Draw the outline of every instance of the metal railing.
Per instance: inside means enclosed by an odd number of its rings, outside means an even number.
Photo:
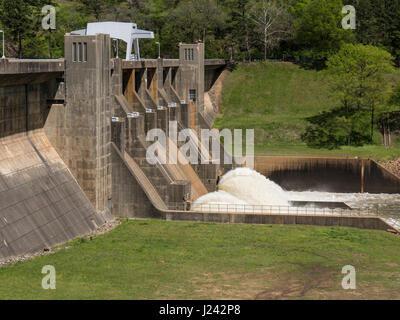
[[[231,204],[198,204],[190,206],[190,211],[201,212],[206,212],[210,213],[214,212],[223,213],[242,213],[265,214],[275,214],[298,215],[334,215],[357,216],[378,216],[379,212],[378,209],[359,208],[357,209],[333,208],[303,207],[268,205]]]
[[[393,213],[392,214],[388,212],[387,213],[379,214],[379,218],[380,216],[383,220],[396,229],[400,231],[400,212],[398,211],[393,211]]]
[[[304,207],[267,205],[232,204],[198,204],[194,205],[190,200],[185,202],[170,204],[168,207],[169,210],[198,213],[212,213],[235,214],[249,214],[272,215],[307,215],[320,216],[324,215],[331,216],[356,217],[379,217],[398,230],[400,230],[400,210],[387,210],[381,211],[377,208],[354,208],[350,209],[342,208],[322,208],[306,206]]]

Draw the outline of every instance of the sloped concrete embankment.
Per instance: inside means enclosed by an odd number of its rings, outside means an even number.
[[[65,164],[50,143],[42,129],[8,136],[0,139],[0,259],[33,252],[62,243],[91,232],[103,224],[107,218],[98,214]]]

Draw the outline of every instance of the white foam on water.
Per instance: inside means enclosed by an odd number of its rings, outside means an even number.
[[[220,209],[227,208],[224,205],[249,205],[246,201],[241,200],[230,194],[224,191],[220,190],[218,191],[209,193],[197,199],[194,203],[192,207],[193,210],[201,210],[199,211],[207,210],[218,209],[218,206],[223,205]]]
[[[400,194],[336,193],[309,191],[302,192],[284,191],[280,186],[254,170],[247,168],[238,168],[228,172],[222,177],[218,186],[219,191],[210,193],[203,196],[196,200],[192,208],[195,210],[202,210],[217,209],[217,211],[233,209],[232,213],[241,210],[240,205],[251,205],[243,209],[244,212],[258,210],[257,208],[250,208],[254,205],[276,206],[289,207],[289,201],[314,201],[343,202],[355,209],[368,209],[376,211],[382,217],[393,219],[400,223]]]
[[[207,194],[196,200],[193,206],[194,210],[198,204],[238,204],[261,205],[289,206],[289,200],[286,195],[284,190],[278,185],[257,172],[249,168],[237,168],[226,173],[221,179],[218,185],[219,191]]]
[[[217,189],[225,191],[239,199],[243,200],[253,205],[264,205],[289,206],[289,200],[283,189],[275,183],[256,171],[249,168],[238,168],[228,172],[222,177]]]
[[[398,213],[400,217],[400,194],[381,194],[359,193],[335,193],[312,191],[294,192],[296,191],[287,191],[286,194],[292,201],[318,201],[339,202],[343,202],[354,209],[368,209],[372,210],[377,209],[382,213]]]

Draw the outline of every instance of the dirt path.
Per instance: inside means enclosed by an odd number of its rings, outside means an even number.
[[[400,293],[395,287],[391,287],[381,283],[372,283],[368,281],[358,280],[356,290],[344,290],[341,285],[343,275],[323,267],[316,267],[311,270],[305,270],[299,273],[284,273],[278,274],[272,270],[264,269],[257,273],[229,274],[220,272],[215,274],[207,273],[198,276],[192,279],[191,284],[194,291],[190,294],[190,298],[198,299],[229,300],[285,300],[289,299],[336,300],[372,299],[377,300],[396,299],[400,299]],[[168,298],[176,299],[186,298],[187,294],[183,290]]]

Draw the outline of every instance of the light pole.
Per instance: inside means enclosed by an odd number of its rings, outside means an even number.
[[[2,34],[2,59],[5,59],[5,53],[4,55],[5,51],[5,42],[4,35],[5,37],[4,32],[5,31],[1,30],[0,31]]]
[[[156,43],[158,46],[158,58],[160,58],[160,42],[156,42]]]

